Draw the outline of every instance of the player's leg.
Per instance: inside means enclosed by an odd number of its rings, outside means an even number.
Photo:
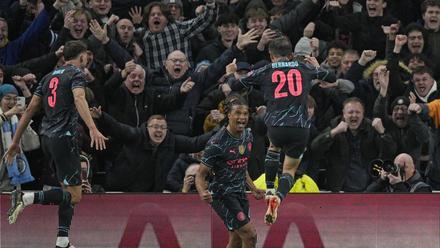
[[[64,143],[64,148],[57,148],[53,147],[52,153],[54,158],[57,170],[57,176],[65,195],[70,195],[70,201],[64,203],[59,205],[58,215],[59,221],[57,239],[56,243],[57,247],[70,247],[69,238],[69,234],[71,222],[74,212],[74,206],[80,202],[81,198],[81,170],[79,148],[76,138],[72,136],[68,136],[58,140]]]
[[[249,243],[250,238],[247,236],[245,241],[239,234],[240,242],[238,241],[236,236],[232,235],[231,232],[237,234],[237,230],[248,224],[250,220],[249,215],[249,205],[245,193],[233,193],[213,198],[212,207],[218,215],[223,221],[225,225],[230,233],[228,247],[240,247],[243,242]]]
[[[278,208],[281,202],[287,195],[290,190],[293,186],[295,181],[294,179],[296,171],[299,165],[307,144],[309,133],[309,129],[297,128],[272,128],[272,135],[283,148],[285,155],[283,166],[283,173],[279,179],[278,189],[275,196],[268,197],[268,208],[265,217],[265,223],[270,225],[276,221]]]
[[[257,239],[257,233],[254,226],[249,222],[235,231],[238,234],[242,241],[242,248],[252,248],[256,247]]]
[[[229,235],[229,241],[226,247],[229,248],[241,248],[242,246],[242,241],[240,237],[236,231],[228,231]]]
[[[274,195],[275,193],[275,189],[274,184],[277,173],[281,165],[280,162],[280,154],[281,148],[277,147],[271,142],[267,152],[265,160],[265,171],[266,191],[266,195]]]
[[[280,178],[279,180],[279,184],[277,192],[277,196],[279,197],[281,201],[285,198],[293,186],[295,182],[294,177],[295,179],[295,174],[301,161],[302,155],[299,156],[299,158],[294,158],[286,154],[284,159],[283,168],[283,173]]]
[[[57,237],[56,243],[56,247],[72,247],[69,242],[69,234],[70,226],[74,211],[73,207],[81,200],[81,179],[80,174],[81,170],[78,144],[75,137],[69,136],[59,138],[48,138],[44,137],[43,142],[45,151],[53,161],[55,165],[58,180],[61,186],[62,187],[42,192],[37,192],[34,196],[33,203],[39,203],[44,205],[51,204],[59,206],[58,213],[59,221]],[[26,193],[23,198],[25,202]]]
[[[59,223],[57,236],[56,247],[71,247],[69,240],[69,234],[71,223],[73,217],[74,211],[74,205],[78,203],[81,198],[82,190],[81,185],[73,186],[63,186],[64,191],[70,193],[71,199],[70,203],[62,204],[59,205],[58,214]]]
[[[59,188],[56,188],[51,190],[46,191],[32,192],[23,193],[19,190],[14,191],[12,195],[13,200],[11,208],[8,212],[9,222],[11,224],[15,223],[19,215],[24,208],[25,207],[31,205],[31,204],[56,205],[70,204],[71,198],[70,193]],[[43,152],[44,152],[49,161],[55,160],[54,154],[53,152],[55,146],[61,149],[66,145],[63,143],[58,141],[44,136],[42,136],[41,139]],[[70,153],[70,149],[66,152]]]

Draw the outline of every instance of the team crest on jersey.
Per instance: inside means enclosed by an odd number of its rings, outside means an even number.
[[[239,152],[242,156],[244,154],[245,150],[245,146],[244,145],[240,145],[239,148]]]

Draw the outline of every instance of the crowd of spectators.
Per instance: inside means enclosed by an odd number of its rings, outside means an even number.
[[[224,123],[225,99],[229,94],[240,94],[248,100],[251,112],[250,125],[254,137],[251,158],[248,165],[249,174],[255,181],[264,171],[264,159],[268,144],[264,122],[265,108],[264,97],[258,87],[234,93],[228,83],[270,62],[268,43],[284,34],[291,40],[297,58],[312,56],[317,58],[322,67],[334,71],[338,78],[335,83],[314,80],[308,103],[309,117],[312,121],[309,144],[299,170],[314,179],[322,190],[352,192],[427,192],[440,189],[440,109],[436,103],[440,96],[440,89],[437,81],[440,77],[440,0],[155,0],[1,0],[0,5],[0,96],[1,153],[6,152],[11,133],[7,127],[17,122],[25,108],[17,103],[17,97],[23,96],[28,103],[40,79],[63,62],[63,45],[70,40],[83,40],[88,46],[88,65],[84,71],[87,81],[87,100],[96,123],[109,139],[105,152],[92,150],[85,125],[78,125],[83,156],[84,192],[120,191],[125,192],[194,192],[194,176],[206,142]],[[40,149],[36,147],[25,152],[35,182],[22,186],[29,189],[39,189],[44,186],[57,186],[55,171]],[[382,170],[378,175],[370,172],[374,159],[391,160],[399,167],[398,176]],[[2,163],[0,170],[0,192],[12,190],[7,170]],[[36,115],[30,128],[38,132],[41,115]]]

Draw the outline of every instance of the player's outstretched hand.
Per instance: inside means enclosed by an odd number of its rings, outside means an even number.
[[[265,190],[259,189],[254,190],[256,191],[252,191],[253,196],[254,194],[255,199],[260,200],[264,198],[265,196]]]
[[[94,130],[90,130],[90,134],[91,142],[90,147],[95,147],[96,150],[102,150],[106,149],[105,141],[109,140],[105,136],[100,133],[98,129],[92,129]]]
[[[213,202],[212,201],[212,194],[207,190],[204,191],[199,194],[201,199],[206,202],[209,203]]]

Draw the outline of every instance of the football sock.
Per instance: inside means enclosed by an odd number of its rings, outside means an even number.
[[[35,196],[34,198],[34,193],[24,193],[22,199],[25,206],[27,206],[33,204],[34,202]]]
[[[37,192],[34,195],[34,203],[37,203],[45,205],[53,204],[56,205],[70,204],[71,200],[71,194],[67,191],[65,191],[59,188],[55,188],[57,189],[52,189],[47,191],[43,191]]]
[[[265,160],[265,175],[266,185],[267,189],[271,189],[274,188],[274,183],[277,173],[278,170],[280,166],[280,153],[274,151],[268,150]]]
[[[58,215],[59,219],[58,233],[58,237],[68,237],[68,235],[70,228],[72,218],[74,211],[73,205],[71,204],[61,204],[63,205],[59,205]]]
[[[281,201],[285,198],[287,194],[293,186],[294,184],[294,178],[288,173],[283,173],[280,179],[279,178],[279,183],[277,195],[279,196]]]

